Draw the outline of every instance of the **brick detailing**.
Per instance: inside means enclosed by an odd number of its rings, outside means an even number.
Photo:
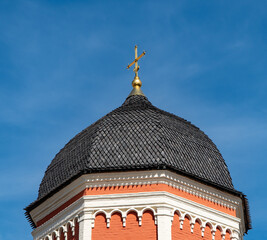
[[[65,240],[63,229],[61,227],[60,232],[60,240]]]
[[[231,233],[227,232],[226,231],[225,240],[230,240],[231,239],[230,234]]]
[[[75,240],[73,235],[72,232],[70,225],[68,223],[67,232],[67,240]]]
[[[193,239],[195,240],[199,240],[202,239],[201,224],[197,221],[194,226],[194,231],[193,234],[194,232],[193,237],[194,235]]]
[[[153,217],[153,213],[150,211],[145,211],[142,217],[142,223],[140,227],[138,219],[136,212],[131,212],[127,214],[126,221],[126,225],[124,228],[123,226],[121,214],[117,212],[112,215],[110,221],[110,228],[107,227],[106,219],[105,215],[101,213],[96,216],[95,221],[95,225],[92,231],[92,240],[107,240],[105,239],[114,240],[137,240],[135,239],[142,240],[157,240],[157,228]]]
[[[222,240],[221,232],[217,227],[215,234],[215,240]]]
[[[181,219],[178,214],[178,213],[175,212],[173,219],[172,226],[172,240],[185,240],[183,239],[190,240],[212,240],[212,231],[211,227],[209,223],[208,222],[205,228],[204,235],[202,238],[202,228],[201,224],[199,220],[196,220],[195,225],[194,223],[193,233],[191,230],[190,220],[190,216],[185,216],[182,227],[182,229],[181,230],[180,219]],[[221,230],[217,228],[215,234],[215,240],[222,240],[222,234]],[[231,234],[227,233],[227,238],[226,236],[225,240],[230,240],[230,235]]]
[[[127,226],[123,227],[121,214],[117,212],[112,215],[110,221],[110,228],[107,227],[107,222],[106,217],[104,213],[100,213],[96,216],[94,228],[92,230],[92,240],[102,240],[106,239],[113,240],[137,240],[157,240],[157,227],[154,222],[153,212],[147,210],[143,215],[142,220],[142,224],[140,227],[136,212],[132,212],[128,213],[126,220],[126,225]],[[183,221],[182,229],[181,230],[180,220],[181,219],[176,211],[173,218],[172,227],[172,240],[213,240],[212,231],[210,223],[207,223],[204,229],[204,236],[202,237],[201,223],[197,219],[194,225],[193,232],[191,230],[191,225],[190,216],[186,215]],[[215,240],[222,240],[222,234],[221,230],[217,227],[215,234]],[[230,235],[231,234],[227,233],[225,239],[226,240],[230,240]]]
[[[212,240],[212,235],[210,226],[206,226],[205,228],[203,240]]]
[[[82,191],[55,210],[39,221],[37,223],[37,227],[41,225],[47,221],[61,211],[83,196],[88,195],[95,195],[116,194],[129,193],[150,192],[165,191],[173,194],[190,200],[208,207],[215,209],[233,216],[236,216],[236,212],[235,210],[219,204],[213,202],[206,199],[189,193],[180,189],[175,188],[170,186],[166,184],[148,184],[146,185],[131,185],[125,186],[103,187],[94,187],[86,189]]]
[[[104,214],[101,213],[97,215],[95,219],[95,225],[93,229],[92,230],[92,240],[97,240],[105,239],[107,238],[107,231],[105,231],[107,227],[106,218]],[[115,225],[113,220],[113,227]]]
[[[183,229],[180,228],[180,224],[179,217],[177,213],[175,213],[174,216],[172,226],[172,240],[180,240],[184,239],[189,240],[194,239],[193,236],[192,232],[191,234],[190,222],[188,218],[186,217],[184,220],[183,225]]]
[[[79,224],[76,218],[75,223],[75,235],[73,236],[75,236],[74,240],[79,240]]]

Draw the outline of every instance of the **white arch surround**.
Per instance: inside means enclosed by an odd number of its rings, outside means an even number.
[[[113,209],[110,213],[111,218],[113,214],[118,213],[122,216],[120,217],[124,217],[123,213],[124,214],[120,209],[114,209],[114,211]]]
[[[93,220],[98,214],[102,214],[101,213],[105,215],[106,218],[108,214],[105,210],[101,209],[99,210],[97,210],[93,215]],[[110,218],[110,217],[109,216],[109,218]]]
[[[199,217],[195,217],[194,220],[194,225],[197,221],[200,225],[200,227],[203,227],[203,222]]]
[[[144,212],[149,211],[151,211],[155,217],[156,213],[156,212],[153,208],[149,207],[145,207],[141,212],[143,216]]]
[[[141,211],[139,211],[136,209],[132,207],[133,208],[130,208],[125,212],[126,216],[127,219],[127,215],[131,212],[135,212],[136,213],[138,217],[142,216],[142,215]]]

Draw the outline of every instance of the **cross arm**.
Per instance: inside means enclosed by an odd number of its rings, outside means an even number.
[[[127,70],[128,69],[142,57],[146,54],[145,50],[139,57],[135,59],[132,63],[127,66]]]

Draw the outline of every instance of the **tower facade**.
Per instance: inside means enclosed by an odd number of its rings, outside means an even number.
[[[159,109],[151,104],[141,91],[141,82],[137,74],[139,67],[136,63],[136,76],[133,82],[133,91],[121,106],[108,114],[78,134],[64,146],[55,157],[47,169],[40,185],[38,199],[26,208],[26,215],[34,229],[32,233],[34,240],[100,240],[104,239],[155,240],[171,240],[194,239],[217,240],[223,239],[241,240],[250,227],[250,221],[247,201],[244,194],[234,189],[231,177],[226,164],[218,149],[205,133],[189,122],[179,117]],[[134,64],[139,60],[136,52]]]

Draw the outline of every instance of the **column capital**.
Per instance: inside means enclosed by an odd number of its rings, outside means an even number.
[[[159,216],[166,216],[173,217],[172,211],[174,210],[170,207],[164,206],[160,207],[162,206],[158,207],[157,206],[157,211],[156,215]]]
[[[83,221],[88,219],[92,219],[93,217],[93,211],[91,210],[83,210],[83,211],[79,213],[78,220],[79,223]]]
[[[83,210],[79,215],[79,239],[82,240],[91,240],[93,217],[93,212],[90,210]]]

